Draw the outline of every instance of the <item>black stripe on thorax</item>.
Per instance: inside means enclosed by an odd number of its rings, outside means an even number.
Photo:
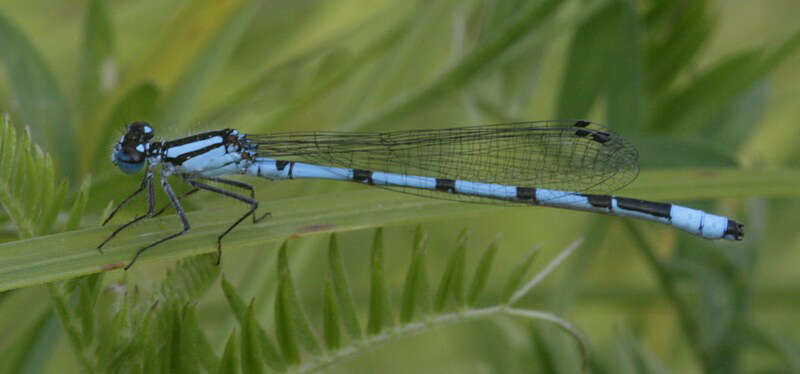
[[[518,200],[523,201],[528,201],[536,204],[536,189],[531,187],[516,187],[516,196]]]
[[[207,146],[193,151],[187,152],[182,154],[177,157],[166,157],[166,152],[170,148],[163,148],[162,152],[165,154],[163,160],[176,165],[180,165],[187,160],[192,158],[203,154],[217,148],[226,146],[225,142],[220,142],[222,143],[212,144]]]
[[[455,180],[449,179],[440,178],[436,178],[436,182],[435,189],[440,191],[454,193],[456,192],[455,185]]]
[[[366,183],[372,185],[374,184],[372,176],[373,172],[368,170],[360,169],[353,169],[353,173],[352,180],[354,181]]]
[[[186,137],[164,142],[164,147],[169,148],[183,145],[198,141],[203,140],[209,139],[217,136],[223,138],[223,144],[232,130],[233,129],[225,129],[221,130],[218,130],[201,133]]]
[[[667,203],[661,203],[636,199],[621,197],[616,198],[619,207],[625,209],[644,213],[663,218],[671,219],[671,204]]]
[[[229,144],[229,136],[233,129],[225,129],[223,130],[211,131],[161,143],[160,146],[163,161],[171,163],[176,165],[180,165],[189,159],[203,154],[220,147],[227,147]],[[221,137],[221,142],[215,144],[211,144],[205,147],[181,154],[176,157],[167,157],[167,152],[172,148],[177,147],[195,142],[209,139],[216,137]]]

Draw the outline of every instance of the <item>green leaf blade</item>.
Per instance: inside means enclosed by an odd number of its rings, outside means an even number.
[[[477,303],[477,301],[481,293],[485,288],[488,281],[493,261],[498,249],[496,241],[493,241],[487,248],[482,256],[472,281],[467,299],[467,306],[474,307]]]
[[[54,150],[61,170],[70,170],[75,164],[76,146],[72,118],[67,101],[60,89],[58,82],[43,58],[26,35],[6,18],[0,14],[0,58],[4,63],[9,81],[19,105],[19,116],[22,123],[30,126],[34,129],[36,138],[45,140],[48,148]]]
[[[234,329],[227,341],[219,368],[218,373],[221,374],[239,374],[239,356],[238,347],[236,343],[237,339],[236,329]]]
[[[406,274],[404,285],[401,307],[400,321],[405,324],[413,320],[415,311],[418,307],[423,308],[427,306],[429,310],[429,293],[425,268],[425,246],[426,236],[419,224],[416,230],[414,242],[412,249],[411,263]]]
[[[516,292],[530,268],[533,262],[537,256],[541,247],[537,245],[530,249],[510,273],[509,277],[503,290],[501,299],[504,303],[508,303],[512,300],[512,295]]]
[[[341,254],[339,250],[337,234],[332,232],[329,241],[328,258],[329,270],[335,293],[340,306],[344,326],[351,338],[359,340],[363,337],[361,327],[357,317],[356,308],[352,295],[351,290],[344,267],[344,263]]]
[[[254,373],[258,374],[263,372],[263,364],[260,355],[260,351],[258,337],[258,324],[254,317],[253,308],[253,303],[251,302],[247,310],[245,321],[242,327],[241,359],[242,373]]]
[[[339,315],[331,278],[327,276],[325,283],[323,299],[323,322],[324,338],[326,346],[329,351],[337,351],[341,346],[341,333],[339,329]]]
[[[91,113],[112,87],[115,66],[113,62],[114,55],[114,32],[109,13],[104,0],[91,0],[87,8],[86,20],[84,26],[82,51],[78,74],[79,78],[78,102],[81,118],[89,118]]]
[[[393,326],[393,319],[389,303],[389,298],[385,283],[383,263],[384,253],[383,228],[378,228],[375,232],[372,248],[371,258],[370,303],[367,331],[368,335],[378,335],[385,327]]]

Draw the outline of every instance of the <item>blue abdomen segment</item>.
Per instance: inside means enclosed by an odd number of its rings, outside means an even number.
[[[245,174],[273,179],[322,179],[351,181],[381,186],[410,188],[493,199],[525,204],[546,206],[643,219],[668,225],[707,239],[741,240],[743,233],[743,226],[737,222],[728,218],[677,205],[608,195],[597,195],[523,186],[515,186],[421,176],[416,176],[366,170],[324,166],[298,162],[258,158],[243,170]]]

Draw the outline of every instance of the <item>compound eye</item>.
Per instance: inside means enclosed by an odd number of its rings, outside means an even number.
[[[135,174],[144,166],[146,157],[144,152],[140,151],[136,148],[126,147],[116,147],[112,155],[112,162],[120,168],[124,172],[130,174]]]

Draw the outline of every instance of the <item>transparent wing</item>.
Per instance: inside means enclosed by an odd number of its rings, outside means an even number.
[[[638,152],[630,143],[614,133],[598,125],[589,122],[539,121],[443,129],[397,131],[378,133],[301,132],[262,135],[246,135],[246,141],[255,148],[259,157],[305,162],[315,164],[393,173],[518,186],[546,188],[577,192],[608,193],[626,185],[638,176]],[[484,200],[480,198],[469,198],[432,191],[393,187],[386,188],[433,197],[461,200]]]

